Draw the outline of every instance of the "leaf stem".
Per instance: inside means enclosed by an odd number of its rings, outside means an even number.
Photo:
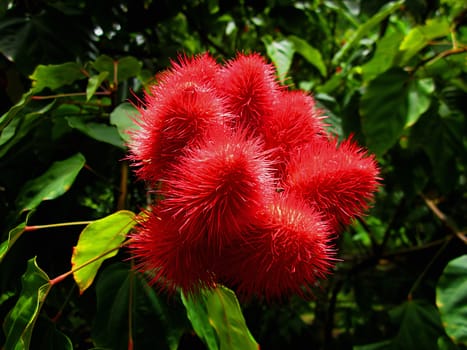
[[[37,225],[25,226],[24,231],[28,232],[29,231],[33,231],[41,229],[54,228],[59,227],[76,226],[83,225],[87,225],[95,221],[77,221],[75,222],[71,222],[59,223],[43,225]]]
[[[43,100],[60,98],[67,97],[86,96],[86,92],[77,92],[75,93],[66,93],[51,95],[40,96],[38,95],[32,96],[31,99],[36,100]],[[101,92],[95,92],[94,95],[99,95],[108,96],[112,93],[109,91],[103,91]]]
[[[60,282],[77,271],[87,266],[104,257],[114,251],[118,250],[123,247],[131,243],[133,239],[129,239],[118,246],[110,249],[107,251],[93,258],[78,266],[73,268],[65,273],[56,277],[56,278],[50,280],[49,282],[52,286]]]
[[[413,299],[413,293],[418,287],[425,276],[430,269],[433,264],[448,245],[451,240],[446,240],[444,243],[438,250],[431,260],[426,266],[422,272],[412,286],[409,292],[407,297],[409,301]]]
[[[66,305],[67,305],[73,294],[73,293],[76,288],[76,284],[74,284],[71,288],[69,292],[57,313],[56,312],[55,316],[50,320],[54,323],[58,322],[59,319],[62,315]]]

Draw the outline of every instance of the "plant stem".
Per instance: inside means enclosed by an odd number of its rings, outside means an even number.
[[[133,270],[134,272],[134,262],[132,258],[131,263],[131,269],[129,278],[130,278],[129,294],[128,307],[128,350],[133,350],[134,346],[133,335],[133,321],[132,312],[133,308],[134,288],[134,284],[135,280]]]
[[[60,227],[75,226],[83,225],[87,225],[95,221],[78,221],[76,222],[71,222],[59,223],[43,225],[39,225],[25,226],[24,230],[25,232],[38,230],[40,229],[44,229]]]
[[[407,296],[408,300],[412,300],[413,296],[413,292],[417,289],[423,279],[433,264],[444,250],[447,246],[449,244],[450,240],[446,240],[443,245],[442,245],[434,256],[424,269],[412,286]]]
[[[120,245],[109,250],[93,258],[78,266],[55,278],[50,280],[49,282],[52,286],[60,282],[77,271],[104,257],[110,253],[123,247],[129,244],[133,240],[129,239]]]
[[[61,98],[66,97],[85,96],[86,96],[86,92],[78,92],[74,93],[66,93],[51,95],[40,96],[36,95],[31,97],[31,99],[36,100],[43,100]],[[95,92],[94,95],[108,96],[112,93],[109,91],[105,91],[101,92]]]
[[[431,200],[422,195],[422,197],[428,207],[438,219],[446,225],[458,238],[466,244],[467,244],[467,237],[465,236],[465,232],[462,232],[458,227],[456,223],[448,216],[439,209],[433,200]]]

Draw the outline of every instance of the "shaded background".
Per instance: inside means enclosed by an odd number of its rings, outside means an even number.
[[[378,156],[384,183],[368,216],[348,227],[336,243],[340,260],[333,274],[316,286],[316,300],[307,301],[295,298],[272,305],[257,301],[241,303],[247,324],[262,349],[461,349],[466,347],[466,296],[457,277],[467,275],[467,265],[440,285],[438,279],[449,262],[466,253],[467,186],[466,182],[467,146],[467,8],[463,1],[448,0],[366,1],[247,1],[202,0],[181,2],[165,0],[89,1],[1,1],[0,6],[0,114],[0,186],[0,222],[2,241],[8,240],[8,231],[25,220],[24,199],[34,195],[29,181],[42,175],[55,162],[81,152],[87,162],[67,192],[36,205],[28,223],[33,225],[97,219],[123,208],[138,212],[147,202],[144,185],[135,181],[123,159],[126,151],[117,130],[121,125],[110,119],[118,117],[152,80],[156,73],[166,68],[177,55],[209,51],[220,61],[234,57],[237,51],[260,52],[276,65],[280,79],[292,89],[301,88],[311,92],[327,117],[330,129],[340,137],[353,136]],[[125,251],[105,263],[96,284],[80,296],[72,280],[64,280],[48,297],[33,333],[31,348],[66,348],[62,336],[68,337],[76,349],[88,349],[94,346],[128,349],[128,324],[107,318],[110,311],[125,320],[129,309],[124,295],[116,298],[114,305],[98,303],[111,290],[127,280],[129,265]],[[82,227],[24,233],[0,265],[0,319],[4,319],[17,301],[27,261],[36,255],[39,266],[52,277],[70,269],[70,256]],[[159,294],[157,306],[143,292],[134,304],[134,340],[136,349],[169,348],[168,338],[176,336],[180,349],[206,348],[191,329],[182,304]],[[453,314],[438,303],[446,291],[457,303]],[[63,64],[72,61],[71,69],[37,71],[38,65]],[[143,279],[134,288],[145,289]],[[31,77],[37,85],[31,91]],[[38,100],[35,95],[53,97]]]

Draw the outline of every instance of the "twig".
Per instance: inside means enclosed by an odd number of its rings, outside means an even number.
[[[427,206],[439,220],[449,228],[452,232],[455,235],[462,241],[466,244],[467,244],[467,238],[465,235],[465,233],[460,230],[455,222],[448,216],[440,210],[434,202],[433,200],[427,198],[423,195],[421,195],[425,202]]]
[[[412,300],[413,294],[413,293],[418,287],[423,279],[430,269],[433,264],[438,258],[448,245],[450,241],[451,240],[446,240],[442,246],[441,246],[433,257],[424,269],[412,286],[408,293],[407,298],[408,300]]]
[[[85,96],[86,96],[86,92],[78,92],[74,93],[66,93],[51,95],[47,95],[43,96],[37,95],[31,97],[32,100],[43,100],[61,98],[66,97]],[[109,91],[103,91],[101,92],[95,92],[94,95],[97,95],[108,96],[112,93]]]

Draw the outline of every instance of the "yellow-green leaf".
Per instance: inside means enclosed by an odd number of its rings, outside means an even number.
[[[122,210],[101,219],[95,221],[88,225],[81,233],[77,245],[74,247],[71,261],[74,270],[73,275],[75,280],[79,287],[81,294],[92,284],[97,273],[103,261],[116,255],[120,246],[125,239],[127,234],[136,223],[134,213],[126,210]]]

